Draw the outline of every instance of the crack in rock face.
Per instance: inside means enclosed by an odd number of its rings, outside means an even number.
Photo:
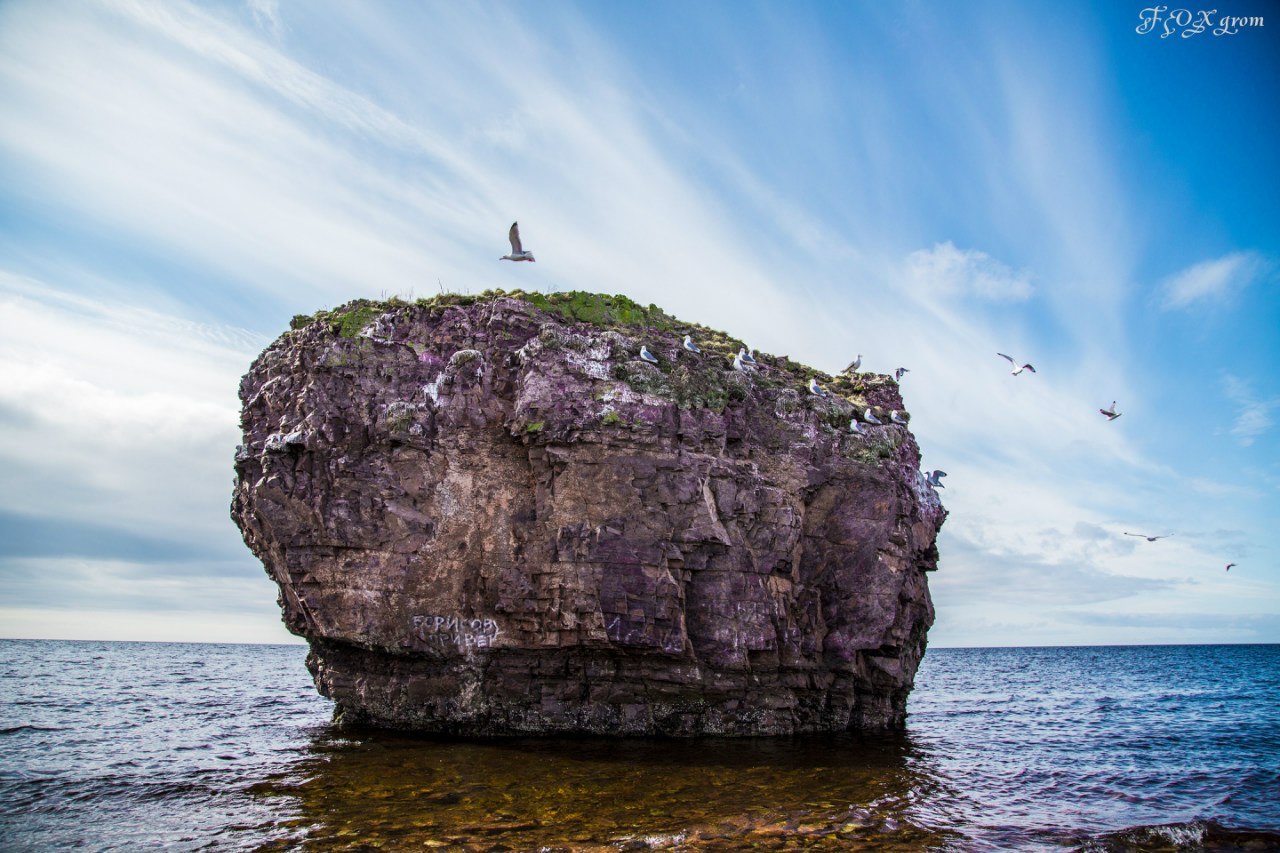
[[[243,443],[236,451],[232,517],[276,584],[286,626],[310,642],[309,669],[342,722],[468,735],[586,732],[602,734],[751,735],[900,727],[933,614],[925,573],[937,567],[936,535],[947,514],[919,472],[919,448],[906,426],[888,423],[850,434],[848,420],[865,409],[905,410],[896,382],[872,373],[833,378],[763,353],[746,373],[732,366],[740,342],[650,309],[638,319],[579,319],[546,298],[490,295],[413,305],[356,303],[296,325],[264,351],[241,382]],[[825,398],[804,391],[813,375],[830,392]],[[682,349],[682,336],[691,331],[703,352]],[[642,343],[659,359],[655,366],[637,358]],[[574,310],[599,307],[575,293]]]

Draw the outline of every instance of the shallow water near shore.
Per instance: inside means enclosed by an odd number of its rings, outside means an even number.
[[[462,741],[371,731],[340,731],[329,725],[330,703],[314,694],[300,647],[19,641],[0,641],[0,837],[6,850],[91,849],[329,850],[428,849],[477,850],[1063,850],[1280,849],[1280,645],[929,650],[918,678],[906,732],[887,735],[691,740],[574,738]]]

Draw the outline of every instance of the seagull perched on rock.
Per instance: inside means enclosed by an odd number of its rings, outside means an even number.
[[[817,383],[816,378],[810,378],[808,385],[808,390],[810,394],[821,397],[827,396],[827,392]]]
[[[1109,421],[1113,421],[1122,414],[1115,411],[1116,403],[1114,400],[1108,409],[1099,409],[1099,411],[1102,415],[1106,416]]]
[[[744,347],[741,347],[738,355],[744,365],[755,366],[757,363],[753,355],[752,351]]]
[[[892,423],[906,426],[908,423],[897,410],[892,410],[890,413],[890,419]]]
[[[849,425],[849,432],[864,436],[867,434],[860,422],[858,422],[856,418],[851,418]]]
[[[996,353],[1001,357],[1009,361],[1013,368],[1011,371],[1011,375],[1017,376],[1025,370],[1035,373],[1036,371],[1034,367],[1030,364],[1022,364],[1020,367],[1015,360],[1011,356],[1001,353]]]
[[[639,354],[639,357],[643,360],[652,364],[658,364],[658,359],[653,354],[648,351],[647,346],[642,344]]]
[[[518,226],[518,222],[513,222],[510,228],[508,235],[511,247],[511,253],[500,257],[502,259],[513,261],[525,261],[534,262],[535,259],[531,252],[525,251],[522,247]]]
[[[864,420],[869,423],[877,425],[882,425],[882,423],[875,415],[871,408],[867,408],[864,412]]]
[[[934,488],[944,488],[943,484],[940,481],[940,479],[947,476],[946,472],[939,470],[935,470],[926,474],[926,481],[928,485]]]
[[[734,357],[732,366],[735,371],[746,372],[748,368],[745,363],[742,353],[740,353]]]
[[[900,367],[895,370],[894,377],[896,382],[900,382],[902,377],[907,373],[911,371],[904,367]]]
[[[859,370],[862,362],[862,354],[859,353],[857,356],[842,372],[847,374],[851,374]]]
[[[700,354],[701,350],[696,343],[694,343],[690,335],[686,334],[683,340],[683,348],[688,351]]]
[[[1230,563],[1225,567],[1225,571],[1229,571],[1230,569],[1231,568],[1237,565],[1236,563]]]
[[[1144,534],[1124,532],[1124,535],[1134,536],[1146,539],[1149,542],[1154,542],[1160,539],[1172,536],[1174,534],[1169,534],[1157,536],[1149,536]]]

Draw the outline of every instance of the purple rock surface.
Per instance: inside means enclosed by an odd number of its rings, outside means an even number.
[[[873,374],[834,378],[761,353],[754,371],[733,370],[738,341],[651,310],[637,322],[583,322],[524,298],[489,295],[452,304],[353,304],[297,325],[264,351],[241,382],[243,444],[237,451],[232,517],[278,587],[286,626],[310,642],[309,668],[341,721],[467,735],[567,732],[612,734],[749,735],[900,727],[933,614],[925,573],[937,567],[936,535],[946,513],[919,471],[919,448],[905,425],[868,426],[866,437],[847,431],[855,411],[905,409],[892,378]],[[804,390],[814,374],[832,393],[823,399]],[[701,355],[681,349],[687,331],[703,346]],[[657,367],[637,359],[641,342],[659,358]]]

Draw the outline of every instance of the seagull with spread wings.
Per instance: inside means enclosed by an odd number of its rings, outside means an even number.
[[[1019,366],[1017,362],[1010,356],[1002,353],[996,353],[1001,357],[1009,361],[1013,368],[1011,371],[1011,375],[1017,376],[1025,370],[1034,373],[1036,372],[1035,368],[1030,364],[1023,364]]]
[[[508,235],[511,247],[511,253],[500,257],[502,259],[513,261],[525,261],[534,262],[535,259],[531,252],[524,250],[521,243],[518,226],[518,222],[513,222],[510,228]]]

